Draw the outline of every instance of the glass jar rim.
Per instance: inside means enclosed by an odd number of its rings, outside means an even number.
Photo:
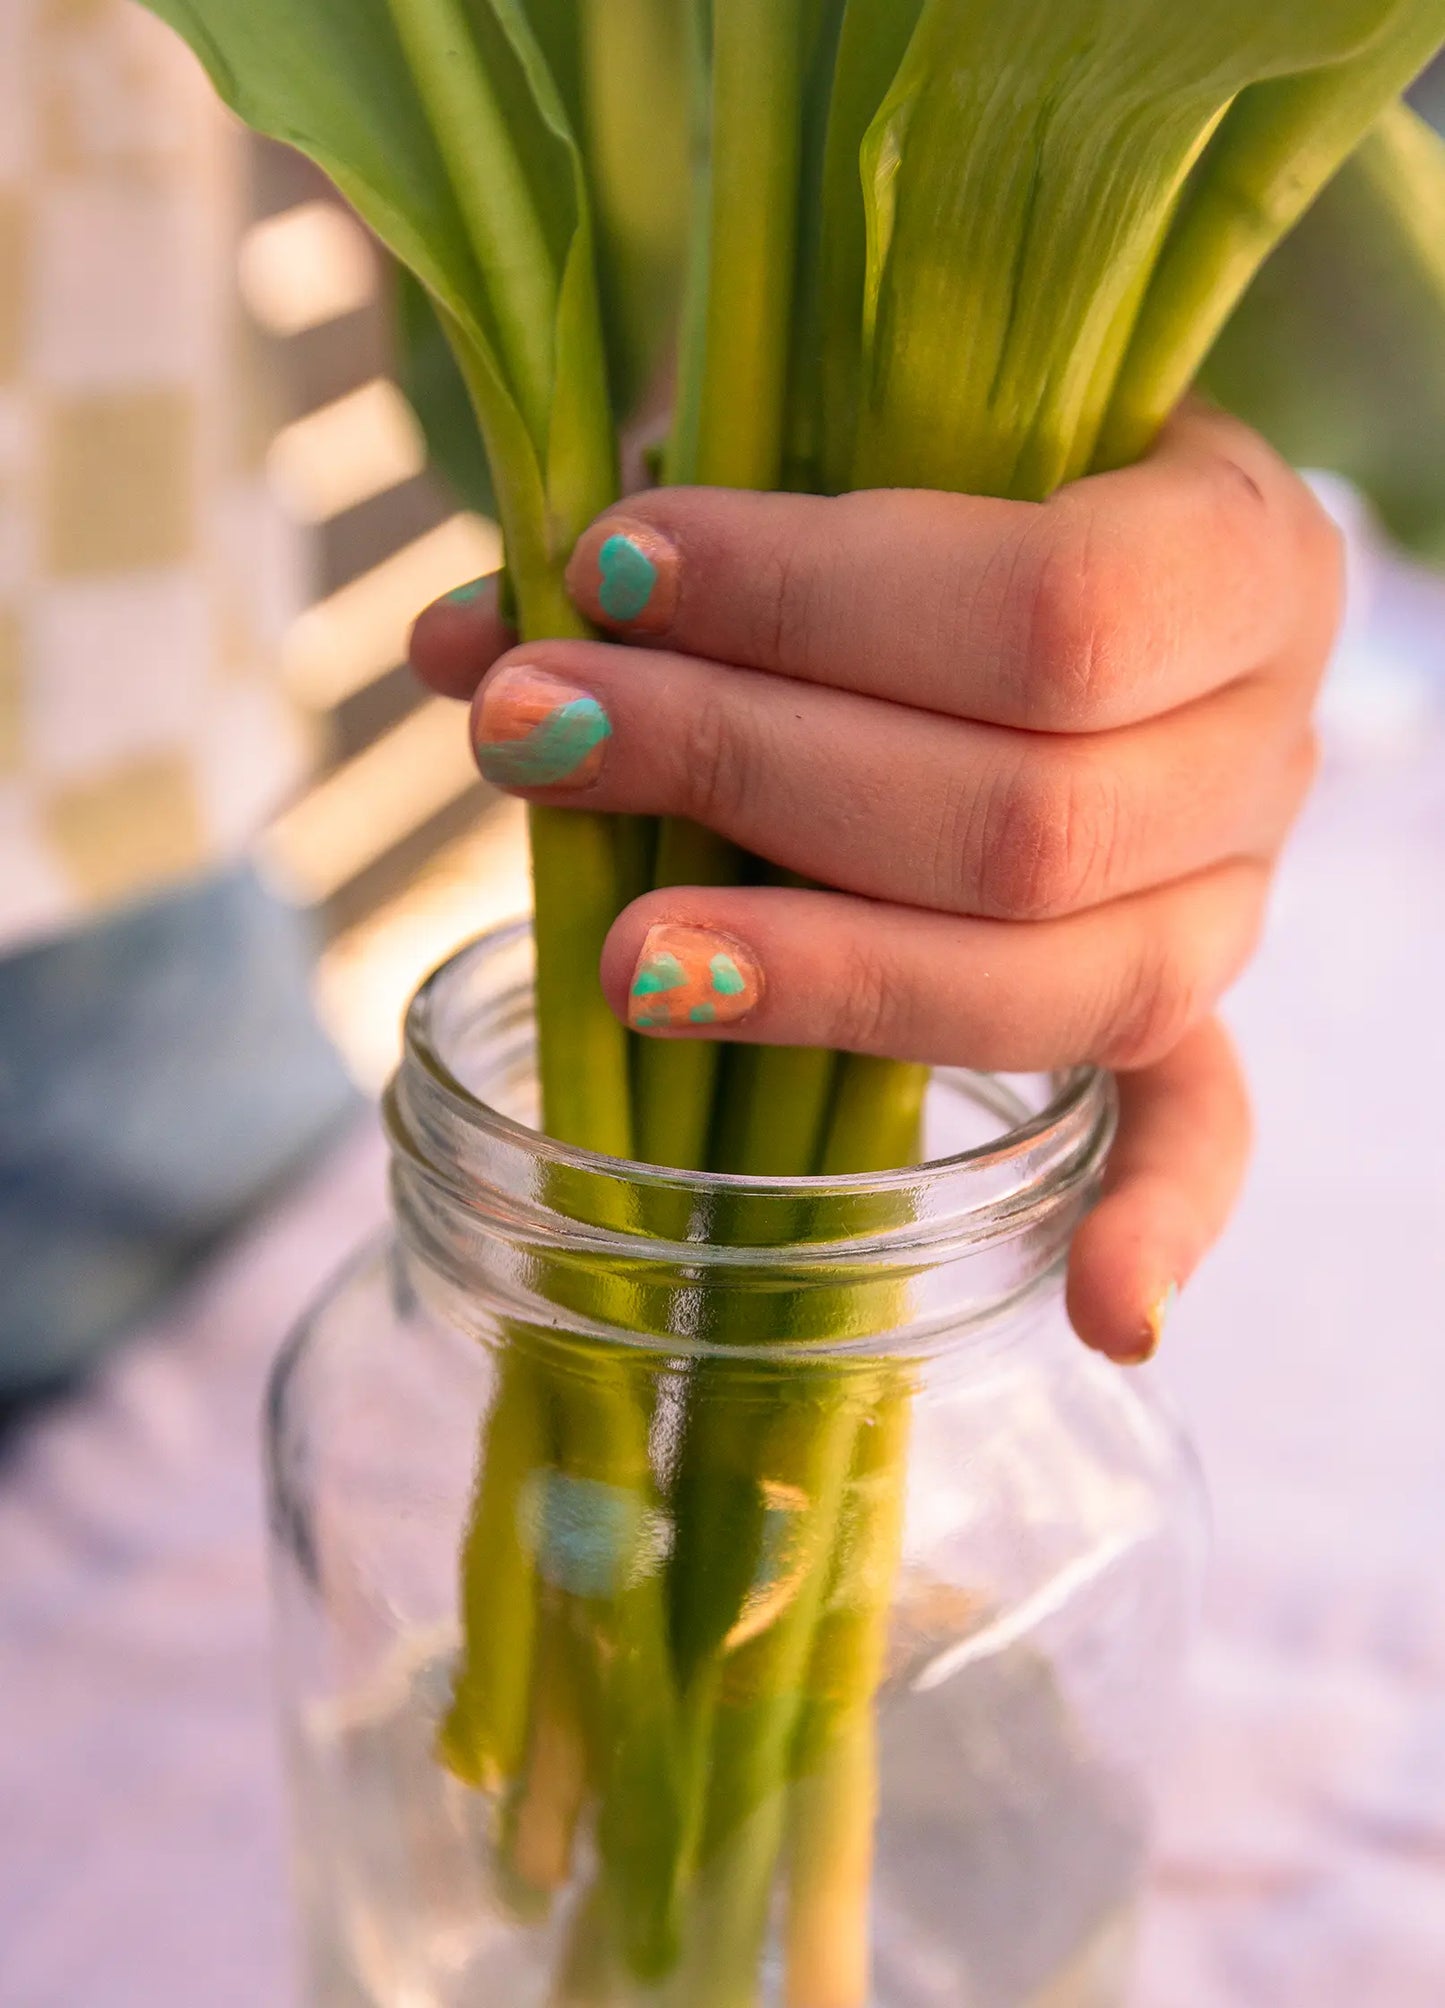
[[[465,943],[420,985],[405,1016],[405,1057],[387,1094],[386,1113],[393,1151],[464,1204],[489,1188],[522,1202],[535,1196],[539,1168],[561,1175],[578,1191],[593,1186],[672,1194],[714,1232],[719,1201],[753,1201],[778,1211],[828,1197],[836,1232],[817,1248],[834,1260],[849,1243],[877,1240],[879,1202],[908,1201],[883,1239],[916,1247],[946,1237],[958,1243],[987,1241],[1018,1229],[1021,1215],[1072,1203],[1074,1208],[1101,1168],[1116,1125],[1116,1095],[1111,1075],[1093,1066],[1076,1067],[1048,1076],[1049,1097],[1032,1110],[1017,1089],[1002,1077],[939,1068],[938,1078],[964,1085],[973,1103],[990,1110],[1006,1127],[987,1141],[910,1167],[840,1176],[773,1177],[672,1169],[625,1160],[561,1142],[496,1107],[467,1085],[447,1052],[441,1017],[448,1001],[530,947],[531,923],[520,920]],[[620,1237],[638,1246],[607,1210],[599,1216],[589,1210],[566,1221],[566,1237],[575,1244],[577,1231],[598,1233],[615,1248]],[[756,1252],[776,1258],[779,1242],[764,1239]],[[509,989],[520,994],[524,979],[514,975]],[[856,1233],[847,1232],[850,1211],[857,1212]]]

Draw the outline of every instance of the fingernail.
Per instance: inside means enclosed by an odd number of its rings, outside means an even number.
[[[584,538],[569,570],[569,584],[578,604],[598,621],[646,632],[663,633],[671,626],[676,606],[679,557],[675,545],[648,525],[620,523],[614,519]]]
[[[762,993],[762,974],[752,955],[732,938],[704,928],[659,923],[645,937],[630,989],[627,1019],[634,1030],[670,1030],[701,1026],[737,1024],[754,1010]]]
[[[1166,1327],[1179,1296],[1179,1285],[1172,1281],[1147,1313],[1143,1338],[1138,1350],[1121,1356],[1121,1364],[1133,1366],[1141,1366],[1149,1363],[1159,1351]]]
[[[526,789],[567,785],[581,788],[598,778],[612,726],[605,710],[597,698],[561,679],[522,663],[509,665],[486,686],[476,720],[474,739],[477,762],[484,777],[500,787]]]
[[[443,603],[464,606],[472,603],[495,585],[496,573],[490,573],[458,586],[443,596]]]

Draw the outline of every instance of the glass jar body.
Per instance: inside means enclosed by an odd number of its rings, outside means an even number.
[[[428,1125],[394,1106],[400,1234],[351,1268],[290,1343],[272,1386],[270,1464],[281,1665],[294,1781],[310,2001],[322,2008],[1106,2008],[1121,2004],[1148,1833],[1150,1768],[1180,1667],[1198,1580],[1199,1514],[1191,1460],[1141,1382],[1087,1355],[1067,1331],[1058,1279],[1069,1208],[1015,1188],[964,1258],[956,1219],[920,1233],[920,1191],[786,1194],[730,1184],[708,1201],[620,1166],[600,1207],[551,1163],[538,1181],[449,1179],[439,1227]],[[934,1090],[932,1123],[942,1142],[1001,1121],[1000,1091],[957,1081]]]

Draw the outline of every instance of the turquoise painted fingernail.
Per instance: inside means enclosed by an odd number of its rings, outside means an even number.
[[[680,563],[678,550],[667,537],[647,524],[615,518],[600,524],[583,539],[568,570],[568,586],[579,606],[596,621],[627,627],[644,634],[665,634],[671,626],[677,606]]]
[[[624,534],[615,534],[605,541],[598,554],[599,575],[598,600],[603,611],[610,619],[632,623],[644,614],[658,584],[659,570],[657,564],[636,539]]]
[[[593,695],[528,665],[514,663],[497,675],[486,689],[477,719],[475,747],[478,764],[485,778],[503,788],[528,789],[562,786],[583,787],[597,779],[613,729],[604,707]]]
[[[495,585],[496,573],[491,573],[465,583],[453,589],[444,596],[444,603],[456,605],[469,605]]]

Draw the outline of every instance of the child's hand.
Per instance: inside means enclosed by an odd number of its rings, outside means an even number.
[[[428,608],[413,638],[416,668],[435,689],[475,697],[474,732],[481,770],[498,785],[550,803],[693,819],[832,891],[771,888],[658,891],[634,903],[611,929],[602,978],[615,1009],[652,1034],[826,1046],[985,1069],[1034,1070],[1091,1060],[1120,1071],[1124,1118],[1104,1200],[1078,1237],[1070,1277],[1070,1313],[1085,1340],[1121,1359],[1151,1351],[1168,1301],[1222,1229],[1248,1154],[1248,1112],[1234,1057],[1212,1012],[1254,947],[1276,858],[1313,775],[1312,699],[1339,620],[1341,570],[1336,534],[1306,487],[1256,436],[1218,413],[1187,410],[1142,467],[1081,482],[1041,506],[904,491],[824,499],[683,489],[649,492],[606,516],[582,538],[569,575],[576,603],[618,643],[550,642],[512,651],[486,594]],[[664,952],[704,976],[719,952],[732,972],[702,1028],[636,977]]]

